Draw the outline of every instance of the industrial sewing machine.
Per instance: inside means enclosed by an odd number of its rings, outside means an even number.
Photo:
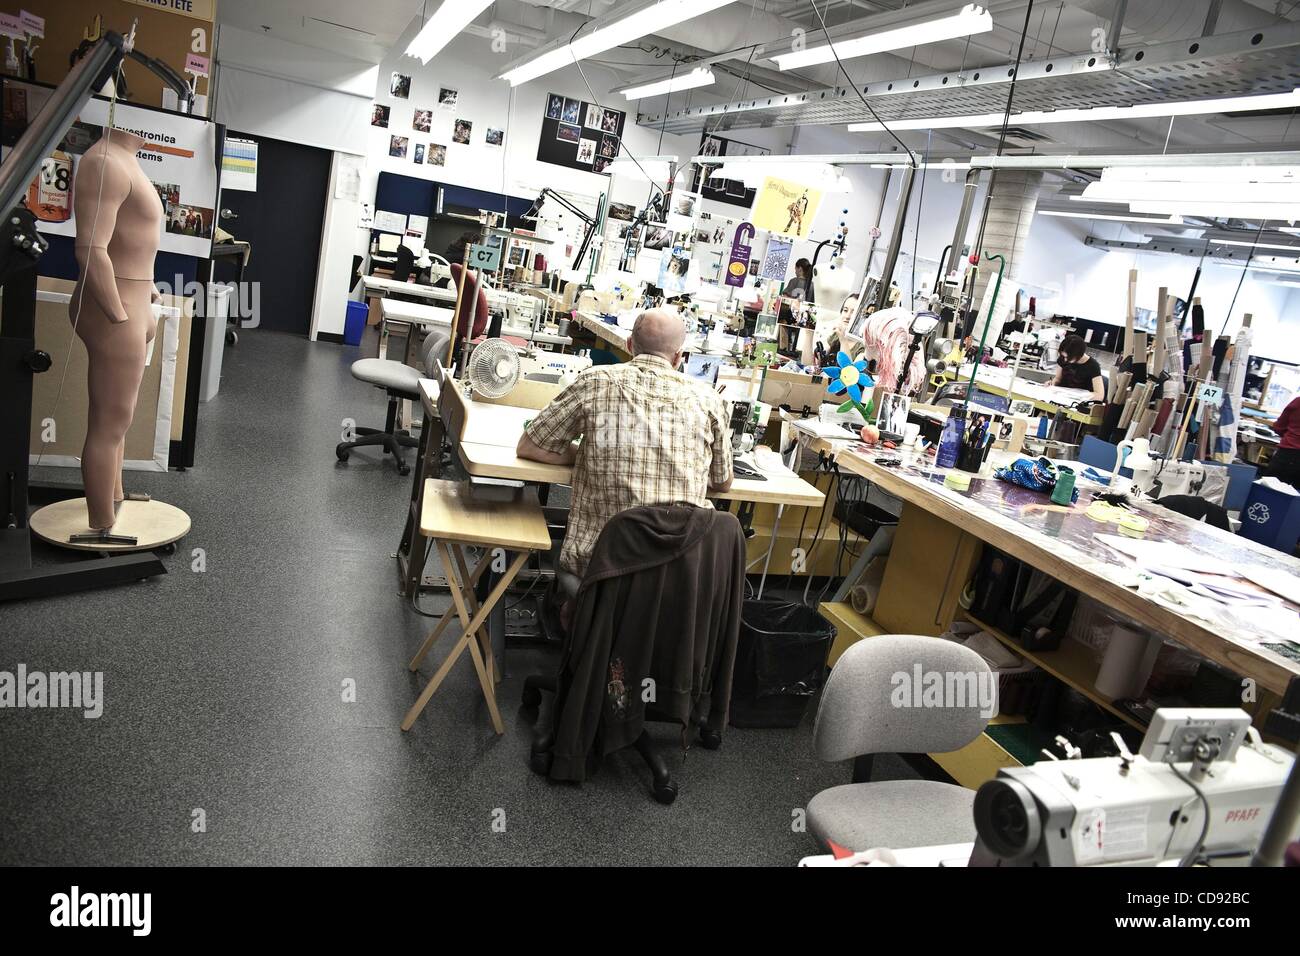
[[[1121,756],[1088,759],[1044,760],[1030,766],[1003,769],[977,791],[974,808],[978,836],[970,860],[970,866],[1150,866],[1204,862],[1220,865],[1244,865],[1267,851],[1268,863],[1295,834],[1297,780],[1287,780],[1296,759],[1286,750],[1263,742],[1247,714],[1239,709],[1164,708],[1157,711],[1137,755],[1130,753],[1116,734]]]

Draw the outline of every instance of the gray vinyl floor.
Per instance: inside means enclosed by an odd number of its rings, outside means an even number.
[[[721,751],[671,752],[682,793],[670,808],[649,799],[647,772],[633,753],[615,755],[582,787],[551,785],[526,766],[531,728],[518,704],[523,677],[549,667],[548,650],[511,647],[499,697],[508,732],[494,735],[468,658],[458,664],[410,734],[398,722],[445,651],[440,642],[420,677],[404,666],[429,625],[398,598],[393,560],[410,485],[373,451],[357,453],[342,467],[332,453],[344,418],[382,425],[383,396],[349,377],[349,365],[363,350],[251,330],[226,355],[221,393],[201,409],[197,466],[185,473],[128,474],[128,485],[187,510],[194,526],[163,578],[124,587],[0,605],[0,671],[102,671],[104,704],[98,720],[65,710],[0,709],[0,864],[790,864],[814,849],[811,837],[791,826],[797,811],[820,789],[848,781],[849,767],[820,764],[811,750],[811,714],[797,730],[728,730]],[[877,760],[881,777],[912,775],[900,760]],[[46,469],[38,477],[72,482],[68,471]],[[661,724],[653,731],[667,744],[678,734]],[[356,702],[343,700],[348,681],[355,682]],[[206,568],[195,571],[195,549],[201,549]]]

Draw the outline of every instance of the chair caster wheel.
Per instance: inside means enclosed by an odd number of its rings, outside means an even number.
[[[523,690],[521,697],[521,703],[525,708],[534,709],[539,707],[541,702],[541,692],[538,688],[526,686]]]
[[[410,467],[405,465],[400,465],[397,470],[398,476],[405,476],[409,475],[410,471]]]
[[[722,738],[721,733],[714,731],[709,731],[701,730],[700,735],[700,742],[702,747],[709,750],[718,750],[722,744]]]
[[[348,451],[344,449],[336,449],[336,455],[339,461],[346,463],[349,459],[350,455]]]
[[[175,542],[163,545],[155,551],[164,555],[171,555],[175,553],[176,549]]]
[[[530,754],[529,765],[531,770],[535,773],[542,776],[548,776],[552,761],[552,754],[548,751],[532,751]]]
[[[662,784],[656,782],[652,788],[652,795],[657,802],[664,805],[669,805],[673,803],[678,793],[678,786],[675,781],[669,780]]]

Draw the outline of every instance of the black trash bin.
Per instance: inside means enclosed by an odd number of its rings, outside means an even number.
[[[798,603],[750,600],[744,603],[734,671],[729,723],[740,728],[796,727],[804,716],[808,703],[824,680],[826,661],[836,630],[816,610]]]

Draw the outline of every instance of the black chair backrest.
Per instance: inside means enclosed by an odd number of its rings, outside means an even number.
[[[1214,527],[1231,532],[1231,527],[1226,510],[1220,506],[1193,495],[1173,495],[1158,499],[1157,503],[1169,509],[1198,521],[1204,521]]]

